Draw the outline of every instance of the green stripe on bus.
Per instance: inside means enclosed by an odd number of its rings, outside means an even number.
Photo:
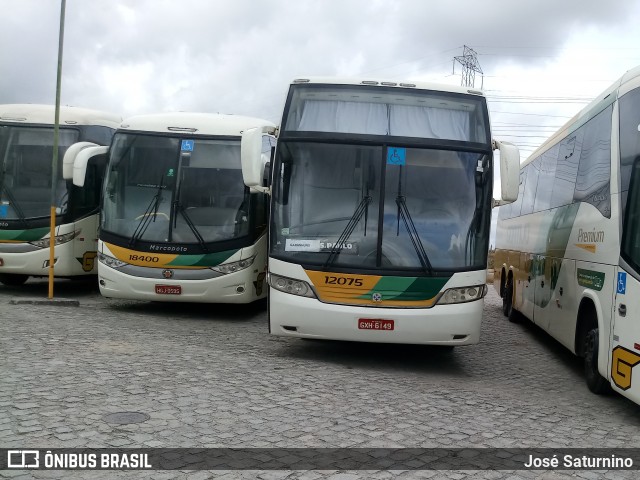
[[[22,230],[0,230],[0,241],[21,241],[26,242],[38,240],[43,238],[50,231],[50,227],[41,227],[43,228],[38,228]]]
[[[433,299],[441,290],[451,277],[401,277],[387,276],[381,278],[372,290],[366,294],[359,296],[360,299],[370,299],[373,293],[380,293],[385,300],[417,301]]]
[[[232,250],[201,255],[179,255],[173,260],[166,265],[168,266],[176,266],[211,267],[216,266],[222,263],[240,250],[236,249]]]

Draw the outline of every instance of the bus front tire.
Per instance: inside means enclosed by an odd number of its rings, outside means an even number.
[[[585,337],[584,354],[584,366],[586,383],[590,391],[596,394],[604,394],[610,392],[610,386],[607,380],[601,376],[598,370],[599,333],[598,327],[589,331]]]
[[[29,276],[22,274],[0,274],[0,283],[1,283],[7,286],[19,286],[24,284],[28,280]]]

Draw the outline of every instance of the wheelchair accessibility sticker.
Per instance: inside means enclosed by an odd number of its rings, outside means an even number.
[[[194,140],[182,140],[181,147],[181,151],[184,152],[192,152],[194,149]]]
[[[618,273],[617,282],[617,294],[625,294],[626,292],[626,284],[627,276],[626,272],[620,272]]]
[[[387,164],[392,165],[398,165],[402,166],[406,164],[406,148],[389,147],[387,151]]]

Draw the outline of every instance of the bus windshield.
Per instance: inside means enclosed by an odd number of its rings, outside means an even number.
[[[243,184],[240,161],[240,141],[223,139],[185,139],[164,136],[117,133],[111,150],[101,222],[103,231],[129,238],[131,245],[138,241],[201,244],[230,240],[247,236],[249,232],[248,214],[249,190]]]
[[[291,85],[274,165],[272,222],[270,252],[273,257],[314,268],[327,269],[331,267],[366,270],[405,271],[407,275],[453,272],[485,267],[488,247],[492,177],[491,151],[486,103],[481,95],[381,86],[302,83]]]
[[[52,167],[54,132],[53,128],[17,126],[0,126],[0,219],[13,220],[22,220],[32,218],[45,217],[50,216]],[[79,132],[74,129],[59,129],[58,167],[56,193],[56,205],[65,213],[68,196],[67,183],[62,177],[62,159],[67,148],[78,140]]]
[[[491,184],[489,158],[486,154],[425,148],[413,148],[286,141],[280,141],[278,169],[273,187],[273,203],[271,255],[277,258],[307,265],[393,270],[453,271],[472,268],[485,268],[488,237],[489,207]]]

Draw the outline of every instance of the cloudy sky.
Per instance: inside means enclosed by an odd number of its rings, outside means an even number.
[[[476,74],[475,87],[483,87],[489,97],[494,137],[517,143],[524,158],[559,126],[630,68],[640,64],[640,0],[486,0],[482,2],[466,0],[268,0],[67,0],[64,46],[62,104],[107,110],[126,116],[165,111],[192,111],[233,113],[262,117],[278,123],[288,83],[294,78],[311,75],[335,75],[394,80],[416,80],[460,84],[462,68],[452,60],[463,53],[463,44],[475,49],[484,75]],[[0,103],[54,103],[60,0],[0,0]]]

